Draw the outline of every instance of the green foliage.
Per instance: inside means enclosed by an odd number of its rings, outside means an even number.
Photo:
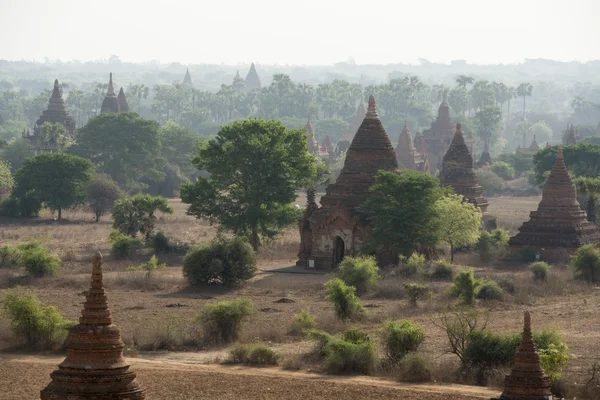
[[[35,157],[26,159],[21,167],[15,174],[15,188],[12,194],[18,198],[32,195],[52,210],[58,210],[58,220],[62,215],[62,210],[76,206],[83,203],[85,199],[85,186],[91,178],[92,163],[79,157],[63,153],[43,153]]]
[[[348,285],[356,287],[356,291],[359,295],[366,292],[375,286],[379,279],[379,270],[375,257],[365,256],[360,257],[345,257],[341,263],[339,264],[336,276],[342,280]]]
[[[560,344],[551,343],[545,348],[539,350],[540,356],[540,364],[545,373],[550,377],[551,381],[555,382],[561,379],[562,370],[566,367],[570,359],[567,345],[561,342]]]
[[[499,161],[497,161],[492,164],[491,168],[492,172],[493,172],[503,179],[505,180],[509,180],[514,179],[515,175],[515,171],[513,167],[509,164],[505,162]]]
[[[50,253],[48,251],[40,242],[34,241],[30,241],[18,246],[19,260],[20,265],[24,267],[26,271],[29,275],[34,277],[53,276],[57,273],[60,268],[60,260],[57,256]]]
[[[508,253],[508,248],[509,232],[500,228],[497,228],[490,232],[483,230],[479,233],[479,237],[475,247],[479,254],[482,261],[487,262],[493,259],[500,258]]]
[[[341,337],[331,335],[325,332],[317,331],[310,331],[309,338],[317,341],[316,353],[325,358],[327,368],[330,373],[351,373],[370,374],[374,369],[377,362],[377,352],[374,344],[366,334],[354,330],[350,330]]]
[[[519,251],[519,256],[522,262],[527,263],[534,262],[536,258],[536,252],[534,248],[527,246],[523,248]]]
[[[335,278],[325,283],[325,287],[328,293],[326,299],[334,305],[336,316],[343,321],[353,319],[361,315],[363,311],[363,308],[359,298],[355,294],[355,287],[346,285],[340,278]]]
[[[430,381],[431,377],[431,372],[423,355],[416,353],[408,353],[399,363],[399,381],[413,383],[421,383]]]
[[[166,268],[166,263],[159,264],[156,255],[152,255],[149,261],[143,263],[137,266],[129,267],[128,270],[133,271],[146,271],[146,278],[150,278],[155,271],[160,270]]]
[[[439,239],[438,221],[439,217],[435,204],[442,196],[444,192],[439,185],[439,180],[429,174],[403,169],[401,173],[381,171],[376,175],[374,183],[369,192],[369,196],[362,208],[368,214],[373,228],[369,236],[368,249],[374,250],[384,246],[397,251],[407,257],[417,249],[430,247],[436,244]]]
[[[577,190],[578,196],[585,196],[585,210],[587,214],[587,219],[592,222],[596,223],[598,218],[598,202],[600,195],[600,178],[578,177],[574,180]]]
[[[15,267],[19,265],[20,258],[20,254],[17,248],[6,245],[0,247],[0,268],[9,267]]]
[[[68,330],[74,323],[63,319],[56,308],[52,306],[43,307],[38,298],[33,295],[19,295],[13,292],[8,292],[3,301],[3,308],[7,317],[10,321],[11,328],[16,338],[23,341],[27,348],[39,350],[47,350],[61,344],[67,336]]]
[[[123,234],[116,230],[112,230],[109,236],[109,241],[111,245],[111,252],[115,258],[122,259],[129,257],[131,254],[139,249],[143,246],[143,241],[142,239]]]
[[[407,283],[403,284],[405,291],[407,297],[408,297],[410,305],[413,307],[417,307],[418,300],[428,296],[432,293],[429,285],[423,284]]]
[[[139,194],[129,199],[124,199],[116,201],[112,211],[113,219],[113,227],[123,233],[135,237],[139,231],[147,240],[152,236],[157,219],[155,213],[158,211],[168,214],[172,214],[174,209],[169,205],[167,199],[161,196],[153,196],[146,194]]]
[[[321,143],[325,135],[329,135],[333,143],[337,143],[340,139],[342,135],[348,128],[348,123],[339,119],[319,119],[313,122],[315,133],[320,143]]]
[[[280,232],[283,227],[296,223],[300,212],[291,205],[296,198],[296,191],[305,186],[315,174],[313,158],[308,152],[305,138],[301,130],[287,130],[280,122],[255,119],[247,119],[223,126],[215,139],[200,145],[198,155],[192,160],[198,170],[209,172],[209,177],[199,177],[195,183],[182,185],[181,190],[182,201],[189,204],[188,214],[214,222],[218,222],[222,229],[248,237],[253,248],[258,250],[261,236],[271,238]]]
[[[316,323],[312,315],[308,311],[302,310],[301,312],[295,315],[290,329],[290,333],[297,335],[302,335],[316,327]]]
[[[253,251],[249,244],[242,238],[236,237],[231,239],[219,238],[201,246],[193,248],[186,254],[183,260],[183,273],[185,277],[191,285],[196,285],[216,283],[227,285],[232,285],[239,284],[253,277],[256,273],[256,259]]]
[[[528,152],[518,152],[514,153],[504,153],[497,156],[496,159],[499,161],[508,163],[514,169],[516,178],[520,176],[533,168],[533,161],[534,153]]]
[[[29,144],[27,140],[23,138],[19,137],[12,140],[0,151],[1,158],[7,162],[8,162],[11,167],[11,170],[13,173],[19,169],[23,164],[24,160],[30,157],[34,157],[34,152],[29,149]],[[21,130],[20,136],[23,131]]]
[[[504,296],[504,292],[502,288],[498,284],[498,283],[490,279],[484,279],[476,281],[477,286],[476,289],[476,298],[482,300],[502,300]]]
[[[181,171],[185,177],[189,178],[195,176],[197,172],[190,161],[198,147],[199,143],[199,138],[194,132],[172,121],[168,121],[159,128],[159,134],[162,147],[162,154],[170,165],[177,166]]]
[[[170,253],[173,249],[173,245],[170,238],[162,232],[159,231],[150,238],[150,245],[153,250],[160,253]]]
[[[236,364],[259,365],[277,365],[281,356],[274,351],[269,347],[263,344],[236,344],[230,351],[230,357],[229,362]]]
[[[465,304],[470,306],[474,305],[475,301],[476,290],[478,285],[479,281],[475,279],[474,274],[472,268],[467,270],[461,270],[454,279],[453,284],[450,289],[451,294],[455,296],[460,298]]]
[[[0,159],[0,191],[7,191],[13,188],[14,182],[13,178],[11,173],[10,166],[7,162]]]
[[[86,188],[86,200],[89,207],[96,217],[96,222],[99,222],[101,218],[107,212],[111,210],[115,203],[122,195],[121,191],[117,183],[108,176],[107,175],[95,174],[92,177]]]
[[[577,177],[585,177],[594,178],[598,176],[598,171],[597,166],[600,165],[600,145],[593,144],[586,142],[580,142],[574,145],[563,146],[563,153],[565,164],[573,175]],[[535,178],[535,183],[541,186],[545,182],[548,172],[551,171],[555,163],[557,146],[553,146],[547,148],[541,149],[536,153],[533,159]]]
[[[403,260],[402,267],[400,272],[403,276],[408,277],[414,276],[422,272],[425,266],[425,256],[414,252],[405,260]]]
[[[425,339],[426,335],[424,330],[419,326],[407,320],[397,321],[389,321],[385,321],[381,329],[383,346],[386,357],[393,363],[396,364],[409,353],[417,351]]]
[[[482,108],[477,112],[474,118],[479,136],[488,140],[497,135],[501,132],[503,126],[501,109],[495,105],[489,105]]]
[[[577,277],[586,281],[595,283],[600,281],[600,250],[592,244],[580,246],[571,261],[571,265],[574,270],[576,277]]]
[[[431,262],[429,269],[429,275],[430,279],[434,280],[447,281],[452,281],[454,276],[454,269],[452,265],[448,262],[442,259]]]
[[[499,176],[489,168],[479,168],[476,172],[479,182],[483,188],[483,192],[484,196],[490,197],[495,196],[502,194],[506,187],[506,182]]]
[[[451,256],[451,262],[453,262],[454,253],[454,249],[475,244],[477,242],[482,221],[482,215],[480,209],[469,203],[463,201],[462,196],[453,194],[444,197],[435,202],[435,207],[439,216],[439,228],[440,238],[450,246]]]
[[[198,316],[197,321],[201,324],[204,331],[204,337],[206,341],[214,343],[229,343],[236,340],[239,334],[243,320],[252,314],[254,309],[254,305],[250,300],[244,299],[237,299],[230,301],[221,301],[205,305]]]
[[[529,268],[533,275],[533,279],[537,281],[546,281],[551,268],[547,263],[542,261],[538,261],[533,263],[529,265]]]

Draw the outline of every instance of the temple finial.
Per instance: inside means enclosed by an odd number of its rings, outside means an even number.
[[[376,105],[375,99],[373,95],[370,95],[368,102],[367,116],[377,116]]]

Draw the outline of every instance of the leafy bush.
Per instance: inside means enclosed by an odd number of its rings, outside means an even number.
[[[400,273],[406,277],[410,277],[418,274],[423,271],[425,264],[425,259],[424,255],[421,255],[415,252],[408,259],[404,260]]]
[[[16,248],[19,253],[19,262],[25,269],[30,276],[39,277],[56,275],[60,267],[60,260],[57,256],[50,253],[47,250],[39,241],[32,241],[20,245]]]
[[[551,343],[546,347],[542,349],[539,349],[540,359],[540,363],[545,373],[549,376],[552,381],[557,381],[561,379],[562,370],[568,363],[570,359],[567,345],[561,342],[560,344]]]
[[[346,285],[340,278],[335,278],[325,283],[325,287],[328,293],[326,299],[333,303],[337,317],[342,320],[347,320],[352,319],[358,316],[363,312],[363,308],[359,298],[355,294],[355,287]]]
[[[536,259],[536,251],[532,247],[526,246],[520,250],[519,255],[522,262],[526,263],[530,263],[535,261]]]
[[[150,278],[155,271],[166,268],[166,263],[158,264],[158,260],[155,254],[150,259],[150,260],[137,266],[127,268],[131,271],[139,271],[141,270],[146,272],[146,278]]]
[[[6,316],[10,321],[11,329],[17,338],[24,341],[26,346],[32,349],[43,350],[50,349],[63,343],[68,333],[68,329],[74,325],[74,322],[64,320],[59,313],[56,307],[50,306],[44,307],[36,296],[32,295],[26,295],[20,296],[10,291],[6,296],[3,302],[3,306]]]
[[[277,365],[279,360],[281,357],[268,346],[261,344],[236,344],[230,351],[230,362],[236,364],[261,365]]]
[[[13,197],[9,197],[0,201],[0,215],[7,217],[19,217],[20,215],[19,200]]]
[[[551,268],[546,262],[538,261],[540,262],[535,262],[531,264],[530,264],[529,268],[531,271],[533,275],[533,279],[539,281],[546,281]]]
[[[514,357],[515,351],[521,340],[520,335],[516,334],[504,335],[497,335],[488,330],[472,332],[468,338],[468,342],[465,351],[463,363],[474,376],[477,384],[482,385],[486,385],[489,378],[498,368],[510,366]]]
[[[5,199],[0,202],[0,215],[10,217],[22,217],[29,218],[38,216],[42,208],[42,203],[34,196],[28,193],[20,196],[20,197],[11,196]]]
[[[302,311],[294,316],[294,320],[291,325],[290,332],[295,335],[301,335],[308,331],[313,329],[316,327],[316,323],[314,319],[311,314],[307,311],[302,310]]]
[[[166,235],[162,232],[159,231],[150,238],[150,245],[153,250],[160,253],[171,253],[172,249],[171,239]]]
[[[15,267],[19,265],[20,255],[18,249],[6,245],[0,247],[0,268],[5,267]]]
[[[405,291],[407,297],[408,297],[410,305],[417,308],[417,301],[422,298],[428,296],[431,292],[429,285],[421,284],[407,283],[403,284]]]
[[[136,251],[143,246],[143,239],[134,237],[124,234],[116,230],[112,230],[109,236],[109,241],[111,244],[111,252],[115,258],[122,259],[129,257]]]
[[[476,290],[478,285],[479,281],[474,278],[474,274],[472,269],[460,271],[453,281],[453,284],[450,289],[451,294],[455,296],[460,298],[466,305],[473,305],[475,301]]]
[[[152,236],[157,219],[155,213],[159,211],[163,213],[172,214],[174,209],[168,204],[168,199],[161,196],[152,196],[148,194],[139,194],[129,199],[122,199],[115,202],[112,212],[113,220],[113,227],[122,233],[130,236],[135,237],[138,232],[145,236],[148,240]]]
[[[515,171],[513,167],[509,164],[505,162],[499,161],[492,163],[491,169],[492,171],[493,172],[505,180],[510,180],[514,179],[515,175]]]
[[[430,271],[429,275],[432,280],[449,281],[453,279],[454,274],[454,270],[451,264],[444,260],[436,260],[431,263],[430,267]]]
[[[86,188],[86,201],[90,209],[94,213],[97,223],[105,214],[105,213],[111,210],[114,204],[122,195],[121,190],[116,182],[109,176],[101,174],[95,174],[92,177]]]
[[[475,248],[479,253],[481,260],[485,262],[495,258],[500,258],[508,253],[508,248],[509,232],[500,228],[496,228],[491,233],[484,230],[480,232],[479,238]]]
[[[397,321],[390,321],[386,321],[381,329],[382,335],[382,340],[385,353],[388,359],[393,363],[397,363],[405,356],[411,352],[417,351],[422,344],[426,336],[425,331],[417,325],[407,320]]]
[[[498,283],[490,279],[482,279],[477,286],[476,291],[476,298],[483,300],[502,300],[504,296],[503,290]]]
[[[310,331],[309,336],[312,340],[317,340],[316,354],[325,358],[327,368],[330,373],[355,373],[368,374],[372,372],[376,365],[377,361],[377,354],[376,349],[373,343],[366,334],[355,330],[351,330],[340,336],[334,336],[322,331]]]
[[[486,197],[489,196],[494,196],[502,194],[506,187],[506,182],[499,176],[491,170],[487,168],[481,168],[476,171],[477,176],[479,182],[483,188],[483,193]]]
[[[593,282],[595,283],[600,281],[600,250],[591,244],[590,244],[579,247],[572,259],[571,264],[577,277],[589,282]]]
[[[348,285],[355,287],[358,294],[364,293],[373,287],[379,279],[379,270],[375,257],[364,256],[362,257],[347,257],[339,264],[337,273],[336,275]]]
[[[408,353],[399,363],[399,381],[404,382],[417,383],[428,382],[431,378],[431,373],[425,359],[421,354],[415,353]]]
[[[196,320],[202,325],[206,340],[213,343],[229,343],[237,339],[243,320],[253,313],[254,305],[250,300],[244,299],[237,299],[232,301],[221,301],[205,305]]]
[[[183,260],[183,273],[185,277],[191,285],[218,283],[225,285],[232,285],[241,283],[253,277],[257,271],[255,255],[251,246],[241,238],[237,237],[232,239],[218,238],[202,246],[193,248],[186,254]]]

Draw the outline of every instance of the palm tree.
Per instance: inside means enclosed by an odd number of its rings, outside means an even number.
[[[587,196],[586,203],[586,207],[587,219],[595,224],[597,223],[598,209],[598,201],[600,194],[600,178],[596,177],[596,178],[579,177],[575,179],[575,184],[577,188],[578,194],[581,196]]]
[[[517,88],[517,95],[523,97],[523,122],[525,119],[526,97],[532,95],[532,91],[533,87],[530,83],[521,83]]]
[[[473,84],[475,80],[473,77],[465,75],[460,75],[456,78],[456,82],[459,86],[467,88],[465,87],[469,84]]]
[[[511,100],[515,98],[517,93],[516,88],[515,88],[511,86],[507,87],[507,102],[508,100],[507,109],[507,122],[505,126],[505,132],[509,131],[508,130],[510,119],[510,108]]]

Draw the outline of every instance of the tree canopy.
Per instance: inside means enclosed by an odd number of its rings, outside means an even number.
[[[576,144],[563,147],[563,153],[566,166],[575,177],[588,177],[593,178],[600,175],[600,145],[584,142],[580,142]],[[539,150],[534,156],[533,161],[534,166],[533,169],[535,174],[534,179],[536,184],[541,185],[545,182],[547,175],[552,169],[555,163],[557,147],[553,146]]]
[[[450,246],[451,256],[451,262],[454,262],[454,250],[458,248],[475,244],[478,239],[482,221],[482,212],[474,205],[464,201],[462,195],[452,194],[443,197],[436,201],[435,207],[438,217],[440,239],[445,242]]]

